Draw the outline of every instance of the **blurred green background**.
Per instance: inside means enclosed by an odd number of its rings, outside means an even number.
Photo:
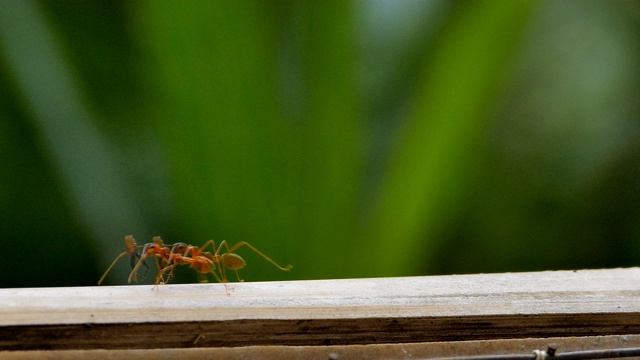
[[[281,264],[294,264],[293,272],[281,272],[247,249],[237,250],[249,263],[240,273],[248,281],[390,276],[635,266],[640,260],[640,1],[393,1],[182,1],[89,2],[0,1],[0,243],[5,251],[1,257],[0,287],[94,285],[111,260],[124,250],[123,235],[133,234],[141,244],[160,234],[169,243],[181,241],[200,246],[208,239],[249,242]],[[125,284],[130,264],[123,260],[107,278],[108,284]],[[189,269],[182,269],[183,281],[194,281]]]

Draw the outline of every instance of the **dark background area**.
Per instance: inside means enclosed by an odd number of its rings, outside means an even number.
[[[167,244],[180,241],[202,246],[208,239],[249,242],[282,265],[293,264],[292,272],[281,272],[246,248],[236,251],[249,263],[240,275],[248,281],[448,274],[636,266],[640,257],[640,73],[640,3],[633,1],[375,1],[271,2],[256,1],[0,2],[0,243],[3,249],[0,287],[65,286],[94,285],[108,265],[124,248],[124,235],[133,234],[140,245],[160,234]],[[108,284],[125,284],[130,264],[123,260],[107,278]],[[184,268],[178,281],[196,281],[193,272]]]

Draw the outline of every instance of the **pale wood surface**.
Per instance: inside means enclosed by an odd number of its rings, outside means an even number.
[[[17,349],[37,347],[58,348],[148,348],[159,347],[281,345],[312,345],[388,343],[563,336],[640,334],[640,268],[620,269],[394,278],[247,283],[229,283],[229,296],[221,284],[165,285],[154,291],[152,285],[58,288],[0,289],[0,349]]]

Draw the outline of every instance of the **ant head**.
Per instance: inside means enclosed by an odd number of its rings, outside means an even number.
[[[143,255],[152,255],[156,253],[156,249],[158,248],[158,245],[154,243],[148,243],[144,245],[142,252]]]
[[[172,254],[179,254],[184,255],[187,250],[188,250],[189,246],[185,243],[175,243],[172,248],[171,251]]]

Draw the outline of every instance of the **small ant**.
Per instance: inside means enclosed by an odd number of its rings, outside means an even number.
[[[125,252],[118,255],[105,272],[98,282],[98,286],[103,282],[107,275],[118,261],[125,255],[130,255],[131,258],[130,261],[132,269],[139,268],[140,264],[142,263],[146,269],[145,274],[149,267],[141,256],[138,252],[139,247],[136,243],[134,237],[131,235],[127,235],[125,238]],[[137,269],[133,277],[134,281],[137,281]]]
[[[243,268],[246,264],[245,260],[240,256],[232,252],[243,246],[246,246],[281,270],[288,271],[292,269],[292,265],[281,266],[248,243],[243,241],[230,248],[225,239],[221,242],[217,249],[213,240],[209,240],[200,248],[182,243],[175,243],[171,251],[172,263],[160,271],[162,274],[168,271],[172,272],[175,266],[183,264],[190,267],[203,274],[212,273],[218,282],[224,283],[228,282],[226,275],[226,269],[234,270],[239,281],[244,281],[239,277],[238,270]],[[209,246],[216,250],[214,254],[203,250]],[[225,253],[219,254],[223,248],[227,249]],[[218,269],[216,268],[215,264],[220,264]],[[216,274],[216,270],[219,271],[220,275]]]
[[[144,266],[147,272],[149,267],[146,262],[147,257],[152,256],[156,262],[157,272],[155,283],[156,287],[160,284],[165,284],[172,278],[175,267],[179,265],[186,265],[203,275],[211,273],[219,283],[227,283],[226,268],[235,271],[238,281],[244,281],[239,277],[238,270],[246,266],[245,260],[233,252],[241,247],[246,246],[281,270],[288,271],[292,269],[292,265],[281,266],[247,242],[242,241],[230,248],[224,239],[217,248],[213,240],[207,241],[201,248],[183,243],[177,243],[172,245],[163,243],[162,239],[158,236],[153,237],[153,241],[142,246],[136,245],[134,237],[129,235],[125,237],[125,252],[121,253],[112,263],[97,284],[100,285],[119,259],[126,255],[130,255],[132,269],[127,282],[137,282],[140,266]],[[209,246],[216,251],[212,254],[204,251]],[[142,247],[142,253],[137,252]],[[221,253],[222,249],[227,251]],[[168,273],[167,278],[163,277]]]

